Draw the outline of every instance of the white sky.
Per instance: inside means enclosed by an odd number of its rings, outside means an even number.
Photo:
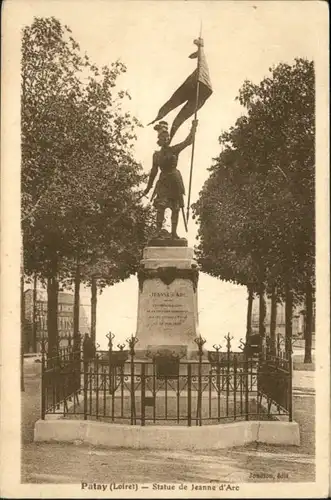
[[[106,65],[119,58],[128,66],[128,72],[119,79],[119,88],[128,90],[133,98],[127,105],[129,110],[145,125],[155,118],[158,110],[176,89],[193,70],[196,63],[187,56],[196,49],[192,41],[198,36],[201,22],[207,60],[214,92],[199,113],[199,125],[196,140],[196,148],[191,201],[195,201],[208,175],[207,169],[220,151],[218,138],[222,131],[228,129],[244,111],[235,100],[239,89],[246,78],[258,84],[268,73],[269,66],[282,62],[293,62],[295,57],[304,57],[316,60],[319,53],[324,50],[327,17],[323,2],[223,1],[119,1],[34,1],[7,0],[7,6],[16,4],[15,29],[31,23],[34,16],[54,16],[72,29],[73,36],[95,64]],[[201,334],[208,337],[220,327],[225,334],[231,326],[243,337],[245,329],[246,291],[205,275],[200,279],[199,300]],[[106,332],[111,329],[123,336],[134,328],[138,290],[136,277],[105,291],[99,300],[97,335],[102,344]],[[152,154],[156,146],[156,134],[152,127],[140,128],[136,148],[136,158],[141,161],[146,171],[150,171]],[[179,165],[187,190],[191,152],[189,148],[180,155]],[[183,139],[189,131],[190,121],[182,125],[173,143]],[[194,245],[197,228],[191,219],[189,229],[189,244]],[[83,303],[89,302],[89,292],[83,292]],[[170,124],[177,110],[166,117]],[[179,233],[184,236],[184,228],[180,220]],[[236,311],[231,307],[235,296]],[[231,323],[233,316],[237,316],[235,324]]]

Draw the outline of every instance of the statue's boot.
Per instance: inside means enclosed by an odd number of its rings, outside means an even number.
[[[180,239],[180,238],[177,233],[178,218],[179,214],[179,210],[173,210],[172,213],[172,219],[171,223],[172,229],[171,236],[172,234],[172,239]]]
[[[177,224],[172,224],[172,231],[171,233],[172,239],[180,239],[180,238],[177,233]]]
[[[159,237],[161,233],[164,219],[164,210],[159,210],[157,211],[156,222],[156,232],[155,237]]]

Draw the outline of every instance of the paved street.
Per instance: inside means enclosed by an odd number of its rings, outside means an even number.
[[[41,403],[40,394],[41,392],[40,381],[41,363],[34,362],[34,358],[25,358],[24,363],[24,371],[25,391],[21,393],[22,399],[22,439],[23,443],[31,443],[33,440],[33,430],[35,421],[40,418],[40,401]]]
[[[81,446],[58,444],[25,445],[23,456],[24,463],[23,472],[23,482],[40,483],[78,483],[82,481],[93,482],[189,482],[230,481],[239,482],[257,480],[254,474],[263,475],[272,472],[275,480],[286,480],[290,482],[314,480],[313,465],[313,456],[304,453],[292,452],[289,448],[283,451],[261,447],[257,449],[253,447],[241,448],[225,451],[197,454],[186,452],[149,451],[129,450],[125,449],[115,450]]]
[[[139,450],[117,449],[103,449],[79,444],[45,443],[33,443],[33,426],[40,413],[40,384],[39,380],[40,364],[25,359],[25,391],[22,398],[23,449],[22,454],[22,481],[32,483],[78,483],[83,480],[89,482],[121,481],[140,482],[186,482],[232,481],[236,482],[249,481],[265,481],[262,474],[273,474],[274,481],[314,481],[314,395],[310,391],[306,394],[299,392],[294,397],[294,419],[299,422],[301,434],[301,447],[276,447],[252,444],[248,446],[227,450],[200,453]]]

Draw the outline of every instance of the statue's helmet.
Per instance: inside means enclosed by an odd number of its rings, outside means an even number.
[[[169,138],[168,123],[165,121],[160,121],[159,123],[154,126],[154,130],[156,130],[158,134],[158,139],[161,137],[165,137]]]

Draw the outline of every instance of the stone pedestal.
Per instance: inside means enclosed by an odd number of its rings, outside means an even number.
[[[145,351],[156,352],[166,349],[189,357],[198,350],[194,340],[199,335],[198,320],[197,297],[198,269],[193,257],[193,249],[187,247],[163,246],[154,247],[150,246],[144,249],[140,269],[138,273],[139,291],[137,327],[136,335],[138,339],[136,347],[137,353]]]

